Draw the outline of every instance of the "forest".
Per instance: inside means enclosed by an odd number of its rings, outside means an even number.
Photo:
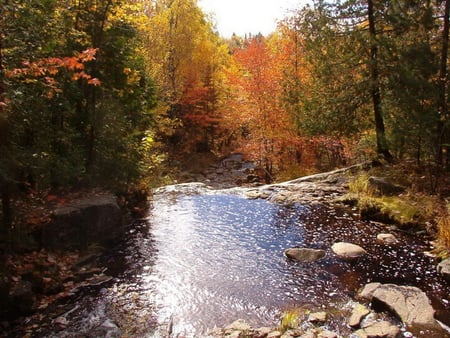
[[[0,185],[2,208],[2,238],[21,221],[17,201],[31,195],[49,199],[58,191],[102,187],[119,194],[144,189],[176,181],[181,167],[201,156],[213,155],[218,158],[237,151],[258,164],[263,182],[272,182],[359,163],[377,158],[388,163],[421,170],[427,177],[427,192],[446,195],[444,181],[450,167],[450,117],[448,109],[448,66],[449,0],[411,0],[382,1],[368,0],[313,1],[312,5],[296,9],[279,22],[277,29],[271,35],[251,34],[224,39],[218,35],[213,18],[201,11],[196,0],[29,0],[2,0],[0,10]]]

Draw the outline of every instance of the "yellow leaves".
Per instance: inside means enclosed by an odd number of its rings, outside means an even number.
[[[141,77],[140,72],[136,70],[132,70],[131,68],[126,67],[123,71],[124,74],[127,75],[127,84],[130,85],[138,85],[141,79]]]

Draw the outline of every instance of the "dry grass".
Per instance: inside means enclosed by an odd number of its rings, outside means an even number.
[[[434,229],[439,238],[439,242],[445,247],[450,248],[450,213],[443,203],[443,199],[437,196],[417,191],[412,188],[407,188],[406,192],[400,195],[388,196],[384,196],[377,193],[372,189],[369,183],[370,174],[366,173],[362,173],[352,178],[349,183],[349,197],[355,199],[362,214],[366,211],[371,212],[376,212],[383,215],[386,220],[389,220],[401,226],[416,226],[425,227],[429,230],[433,230],[428,225],[437,225]],[[440,210],[447,210],[445,213]]]
[[[437,220],[438,232],[438,244],[441,249],[441,256],[450,256],[450,204],[441,210],[443,210]]]
[[[293,308],[288,310],[283,313],[283,315],[279,329],[282,333],[283,333],[290,329],[294,329],[298,327],[300,323],[305,311],[301,309],[297,308]]]

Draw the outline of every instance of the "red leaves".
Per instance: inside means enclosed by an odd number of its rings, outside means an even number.
[[[22,62],[23,67],[5,71],[6,76],[10,78],[21,78],[25,83],[34,82],[40,78],[43,85],[50,90],[46,96],[52,97],[54,93],[59,92],[58,86],[58,82],[55,78],[63,69],[73,73],[72,78],[74,81],[82,79],[86,80],[89,85],[99,86],[101,83],[98,78],[94,78],[83,70],[85,70],[85,63],[95,60],[95,56],[98,50],[94,48],[89,48],[74,56],[61,58],[57,57],[50,57],[37,60],[32,62],[28,60]]]

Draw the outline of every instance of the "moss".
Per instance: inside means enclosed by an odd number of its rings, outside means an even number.
[[[376,194],[372,189],[369,183],[369,175],[365,173],[350,180],[349,187],[349,193],[346,199],[357,199],[357,205],[363,218],[378,221],[385,223],[396,224],[402,227],[412,227],[423,226],[428,223],[433,223],[436,218],[438,209],[442,202],[437,197],[425,194],[420,194],[411,192],[395,196],[385,196]]]

